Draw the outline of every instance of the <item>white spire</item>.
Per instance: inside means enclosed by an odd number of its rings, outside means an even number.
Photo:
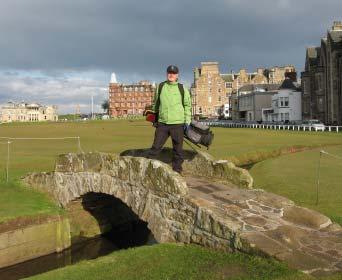
[[[114,71],[111,75],[111,78],[110,83],[117,83],[116,73],[115,75]]]

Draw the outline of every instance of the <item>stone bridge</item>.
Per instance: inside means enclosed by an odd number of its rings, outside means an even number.
[[[30,174],[23,179],[29,186],[48,192],[62,207],[81,196],[91,192],[109,194],[121,200],[142,220],[148,223],[149,228],[158,242],[173,242],[192,243],[229,252],[236,251],[273,257],[288,264],[292,267],[314,275],[319,275],[342,271],[342,230],[340,226],[331,222],[329,218],[312,210],[297,206],[287,198],[253,188],[253,179],[246,170],[239,168],[226,161],[214,161],[207,153],[187,151],[184,166],[185,173],[183,177],[172,170],[169,164],[170,150],[164,150],[159,159],[146,159],[146,150],[134,150],[124,152],[120,155],[99,153],[69,154],[58,156],[54,172]]]

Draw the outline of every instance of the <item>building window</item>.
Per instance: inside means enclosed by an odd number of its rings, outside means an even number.
[[[221,96],[219,96],[218,99],[219,102],[221,102]]]
[[[289,97],[280,97],[279,99],[280,103],[279,107],[289,107]]]
[[[226,88],[232,88],[232,83],[230,82],[226,82],[225,85]]]

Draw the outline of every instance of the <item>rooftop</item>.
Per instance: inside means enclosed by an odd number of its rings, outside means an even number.
[[[260,90],[260,89],[264,91],[274,91],[279,89],[280,85],[281,84],[256,84],[258,85],[251,84],[250,84],[242,86],[239,90],[241,92],[251,92]]]
[[[289,78],[286,78],[283,82],[279,88],[280,90],[283,89],[289,89],[296,90],[298,89],[294,84]]]

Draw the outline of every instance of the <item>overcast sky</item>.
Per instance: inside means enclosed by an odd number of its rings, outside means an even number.
[[[144,79],[155,81],[163,80],[165,69],[168,64],[179,64],[183,81],[191,83],[192,69],[203,61],[220,61],[221,72],[237,71],[244,66],[252,71],[259,66],[267,67],[275,65],[294,64],[301,72],[305,58],[305,47],[319,44],[321,38],[331,26],[334,20],[342,20],[342,0],[260,0],[256,1],[246,0],[177,0],[169,1],[147,0],[143,1],[121,0],[0,0],[0,103],[25,100],[58,105],[60,113],[73,112],[78,103],[84,113],[88,111],[91,95],[95,95],[95,103],[100,104],[107,96],[107,88],[111,72],[115,72],[119,82],[132,82]]]

